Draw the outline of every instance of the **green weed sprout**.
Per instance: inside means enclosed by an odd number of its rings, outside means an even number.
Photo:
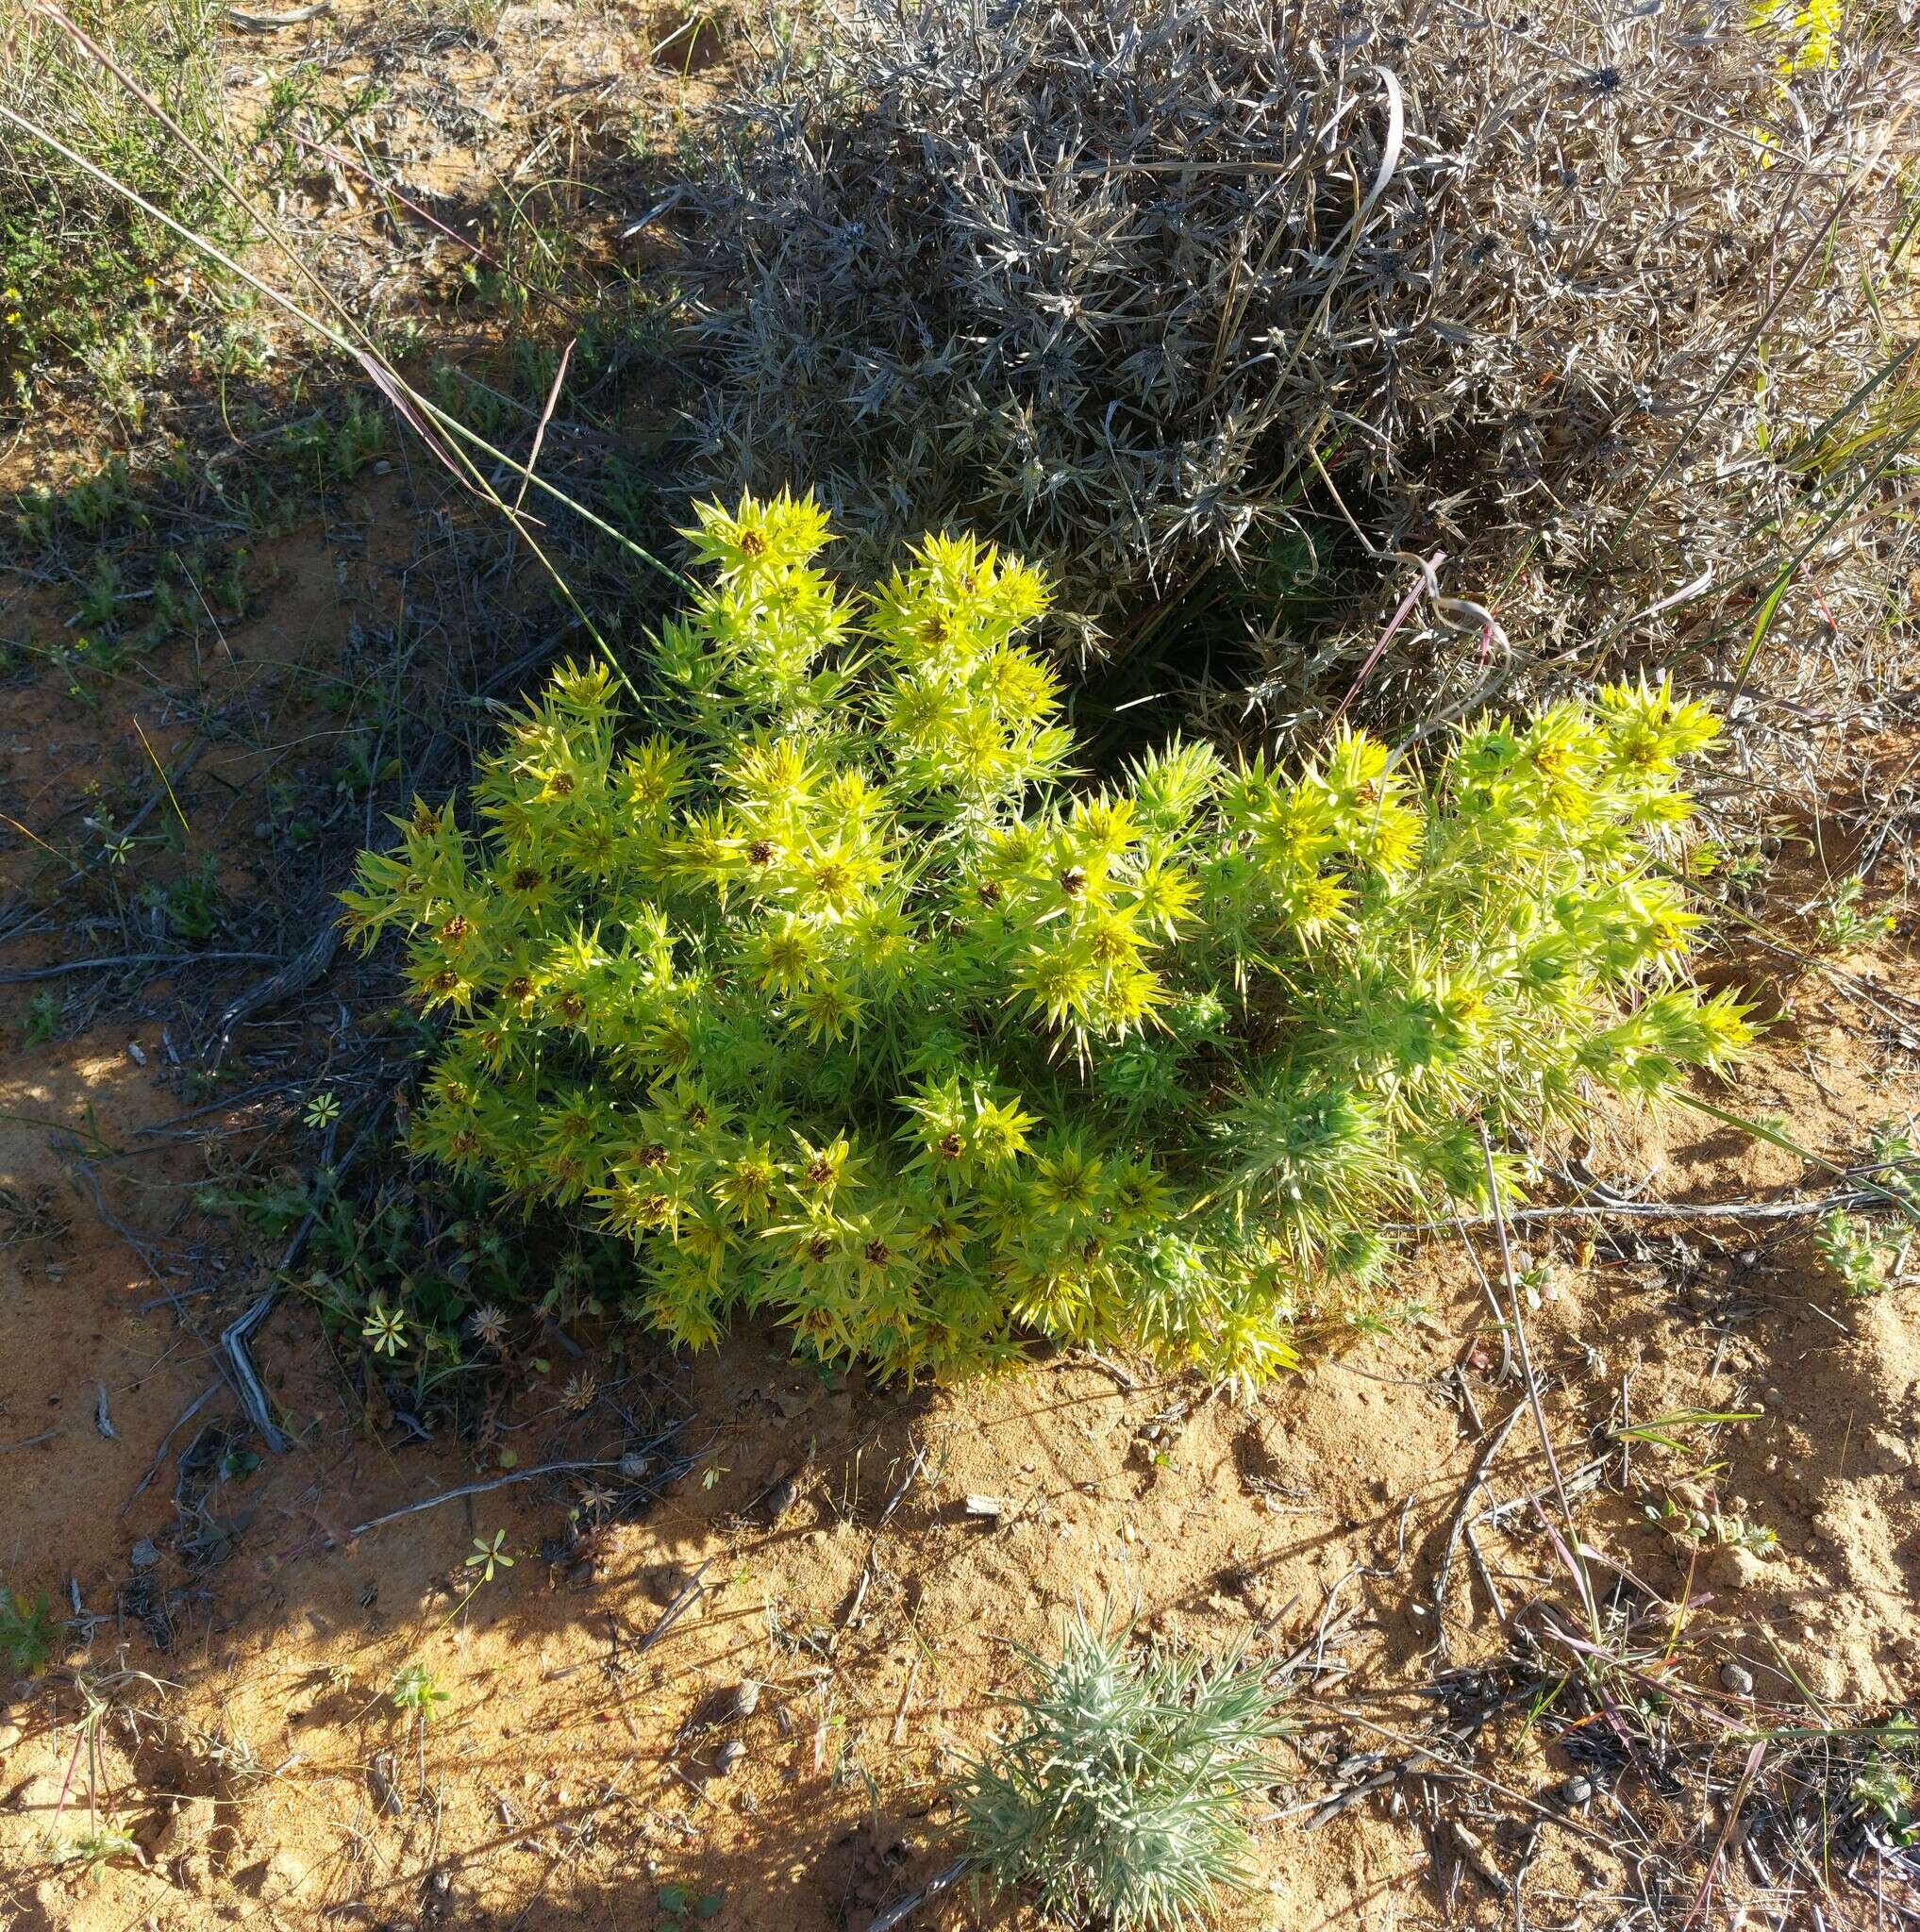
[[[1821,945],[1830,950],[1845,952],[1869,946],[1889,935],[1896,923],[1890,913],[1870,914],[1861,909],[1865,881],[1856,875],[1842,881],[1818,915],[1816,929]]]
[[[1892,1196],[1892,1206],[1907,1210],[1911,1219],[1920,1220],[1920,1148],[1915,1147],[1910,1125],[1903,1127],[1889,1119],[1876,1124],[1870,1131],[1871,1174],[1876,1185]]]
[[[1870,1164],[1859,1172],[1883,1198],[1889,1211],[1885,1219],[1862,1219],[1842,1207],[1822,1217],[1813,1238],[1815,1251],[1826,1269],[1852,1300],[1875,1297],[1902,1278],[1916,1226],[1920,1226],[1920,1158],[1909,1129],[1882,1120],[1870,1132]]]
[[[1821,1260],[1850,1298],[1866,1299],[1878,1294],[1884,1284],[1880,1272],[1878,1245],[1870,1230],[1845,1209],[1835,1208],[1822,1218],[1813,1241]]]
[[[137,1857],[139,1848],[132,1835],[121,1829],[95,1827],[77,1838],[64,1842],[54,1852],[52,1862],[58,1866],[81,1865],[90,1881],[98,1882],[109,1865],[121,1858]]]
[[[31,1598],[22,1593],[0,1590],[0,1668],[13,1677],[37,1677],[52,1659],[59,1641],[62,1628],[43,1592]]]
[[[1872,1822],[1895,1845],[1903,1848],[1920,1843],[1920,1780],[1915,1777],[1915,1749],[1920,1734],[1911,1721],[1901,1714],[1873,1735],[1875,1749],[1851,1781],[1847,1802],[1855,1813]]]
[[[432,1716],[435,1706],[449,1701],[449,1694],[438,1686],[425,1666],[412,1663],[394,1672],[389,1687],[389,1698],[396,1710],[417,1717],[423,1724]]]
[[[564,666],[480,771],[469,832],[452,804],[416,804],[394,852],[365,854],[343,924],[360,945],[403,931],[410,993],[446,1029],[414,1117],[418,1152],[628,1238],[637,1256],[625,1308],[680,1344],[711,1343],[739,1314],[771,1315],[824,1359],[864,1360],[885,1374],[952,1376],[1013,1360],[1034,1342],[1132,1345],[1223,1377],[1254,1379],[1293,1361],[1292,1324],[1351,1297],[1383,1264],[1381,1224],[1487,1206],[1480,1126],[1494,1138],[1502,1194],[1517,1193],[1525,1143],[1609,1093],[1654,1101],[1697,1068],[1722,1068],[1751,1038],[1741,1005],[1683,979],[1694,914],[1665,864],[1691,815],[1677,768],[1718,735],[1710,713],[1645,683],[1460,732],[1429,770],[1351,730],[1296,774],[1176,740],[1097,785],[1077,774],[1054,671],[1017,639],[1047,602],[1036,573],[966,537],[930,537],[870,596],[843,595],[814,562],[828,535],[816,503],[789,496],[701,508],[691,539],[711,582],[652,642],[658,727],[626,717],[610,670]]]
[[[1028,1690],[1013,1701],[1019,1725],[993,1752],[967,1763],[958,1789],[963,1832],[974,1855],[996,1888],[1032,1884],[1045,1911],[1122,1932],[1153,1932],[1203,1920],[1217,1887],[1245,1887],[1248,1838],[1239,1813],[1244,1799],[1277,1775],[1267,1749],[1283,1733],[1272,1693],[1237,1649],[1214,1667],[1190,1655],[1156,1652],[1138,1661],[1128,1657],[1126,1634],[1093,1626],[1082,1616],[1070,1627],[1058,1663],[1022,1652],[1031,1674]]]

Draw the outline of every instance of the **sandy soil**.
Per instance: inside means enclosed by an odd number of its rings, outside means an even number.
[[[1259,1890],[1224,1910],[1230,1929],[1647,1924],[1642,1837],[1713,1844],[1698,1755],[1660,1779],[1610,1773],[1575,1726],[1531,1724],[1516,1690],[1544,1619],[1579,1624],[1571,1539],[1608,1611],[1654,1631],[1641,1666],[1661,1699],[1686,1707],[1721,1774],[1759,1728],[1876,1720],[1920,1696],[1920,1326],[1911,1281],[1851,1302],[1817,1258],[1807,1220],[1551,1221],[1519,1232],[1536,1294],[1525,1317],[1553,1467],[1462,1238],[1409,1249],[1378,1334],[1327,1338],[1311,1367],[1247,1404],[1121,1362],[1058,1360],[987,1385],[915,1394],[819,1380],[759,1331],[685,1361],[633,1337],[557,1334],[508,1403],[459,1433],[410,1422],[291,1292],[262,1332],[261,1367],[295,1448],[261,1456],[216,1364],[219,1331],[266,1286],[265,1264],[193,1205],[196,1183],[292,1158],[260,1105],[202,1112],[177,985],[161,979],[54,1042],[23,1046],[37,982],[0,986],[0,1583],[55,1601],[75,1640],[47,1677],[1,1690],[0,1921],[19,1932],[194,1932],[209,1926],[755,1928],[856,1932],[953,1857],[942,1776],[988,1737],[1027,1645],[1046,1649],[1078,1607],[1214,1648],[1238,1640],[1290,1683],[1297,1724],[1258,1832]],[[332,663],[406,594],[400,525],[422,515],[396,475],[270,546],[249,613],[151,666],[152,705],[102,710],[46,676],[0,691],[4,885],[43,860],[28,841],[150,765],[133,718],[169,768],[191,747],[193,690],[257,706],[256,730],[210,744],[177,791],[186,819],[214,825],[228,896],[268,902],[285,888],[280,852],[255,824],[261,788],[330,727],[292,671]],[[356,49],[366,8],[235,55],[242,89],[304,53],[392,90],[380,155],[450,222],[530,155],[564,165],[579,117],[548,128],[526,104],[586,92],[671,136],[674,15],[511,7],[492,38],[390,34],[378,58]],[[1876,949],[1795,966],[1750,947],[1717,965],[1783,1012],[1761,1052],[1717,1099],[1845,1167],[1880,1119],[1913,1127],[1920,1066],[1920,971],[1908,925]],[[1620,1122],[1579,1153],[1592,1174],[1664,1203],[1774,1201],[1828,1185],[1817,1167],[1701,1116]],[[378,210],[339,168],[316,175],[309,215],[370,301],[389,288]],[[1711,1859],[1665,1922],[1728,1924],[1768,1893],[1752,1863]],[[263,1089],[298,1073],[304,1034],[277,1020],[241,1036],[233,1058]],[[1023,1910],[960,1887],[914,1924],[1013,1928]],[[99,1824],[129,1832],[137,1848],[93,1877],[55,1858]],[[393,1674],[419,1664],[448,1694],[424,1727],[392,1707]],[[1905,746],[1885,744],[1877,768],[1898,809],[1896,848],[1915,827]],[[1684,1424],[1668,1448],[1617,1431],[1686,1410],[1749,1420]],[[45,930],[23,929],[0,961],[29,972],[55,958]],[[513,1564],[479,1585],[465,1557],[498,1533]],[[1872,1924],[1872,1904],[1841,1891],[1828,1924]],[[1768,1554],[1727,1539],[1733,1520],[1775,1533]]]
[[[376,1405],[295,1303],[273,1319],[262,1359],[298,1448],[220,1478],[216,1464],[246,1434],[209,1357],[215,1326],[259,1285],[244,1257],[183,1280],[186,1222],[157,1242],[193,1174],[180,1155],[140,1135],[179,1110],[163,1040],[124,1025],[10,1057],[0,1089],[0,1182],[10,1191],[0,1408],[7,1501],[0,1571],[9,1588],[62,1598],[92,1634],[6,1721],[0,1906],[21,1928],[296,1924],[550,1926],[671,1924],[676,1886],[727,1926],[854,1927],[943,1860],[941,1769],[985,1737],[1024,1643],[1044,1648],[1077,1604],[1212,1646],[1244,1637],[1267,1662],[1295,1657],[1299,1732],[1260,1842],[1264,1893],[1227,1913],[1235,1927],[1494,1920],[1492,1891],[1398,1783],[1309,1828],[1353,1753],[1405,1754],[1431,1731],[1435,1688],[1505,1657],[1531,1605],[1572,1602],[1568,1574],[1534,1511],[1479,1521],[1477,1564],[1456,1563],[1436,1650],[1435,1584],[1468,1474],[1517,1400],[1480,1287],[1454,1242],[1411,1256],[1392,1292],[1421,1310],[1240,1407],[1197,1386],[1147,1382],[1129,1365],[1062,1361],[988,1385],[928,1395],[822,1385],[757,1332],[687,1363],[635,1346],[559,1360],[475,1441],[427,1441]],[[1577,1514],[1593,1565],[1674,1607],[1673,1668],[1710,1704],[1739,1712],[1720,1666],[1751,1672],[1755,1713],[1875,1714],[1912,1699],[1920,1641],[1911,1612],[1920,1562],[1920,1331],[1910,1289],[1847,1303],[1813,1259],[1803,1227],[1602,1228],[1576,1221],[1521,1237],[1545,1275],[1528,1330],[1561,1469],[1590,1487]],[[1845,1161],[1876,1118],[1910,1118],[1919,1035],[1906,1019],[1920,973],[1895,956],[1846,959],[1846,988],[1811,974],[1730,1102]],[[1624,1889],[1605,1792],[1583,1809],[1556,1802],[1569,1761],[1500,1721],[1480,1754],[1491,1863],[1506,1875],[1528,1800],[1556,1818],[1524,1880],[1532,1924],[1607,1924]],[[1637,1130],[1587,1153],[1590,1166],[1669,1201],[1769,1197],[1806,1177],[1795,1158],[1681,1119],[1664,1144]],[[1770,1526],[1777,1553],[1692,1547],[1647,1519],[1669,1501]],[[48,1867],[48,1849],[82,1836],[90,1809],[134,1834],[140,1853],[93,1880]],[[1690,1435],[1686,1454],[1608,1438],[1622,1410],[1638,1421],[1690,1408],[1759,1417]],[[1529,1415],[1489,1465],[1490,1497],[1511,1503],[1548,1482]],[[449,1693],[422,1738],[383,1695],[395,1670],[421,1663]],[[462,1557],[499,1530],[515,1564],[472,1593]],[[954,1897],[941,1924],[1013,1924],[1013,1908]],[[81,1668],[109,1707],[87,1750],[74,1671]],[[601,1386],[577,1414],[561,1391],[585,1366]],[[563,1460],[596,1467],[454,1494]],[[1879,1011],[1849,996],[1853,974],[1876,975]]]

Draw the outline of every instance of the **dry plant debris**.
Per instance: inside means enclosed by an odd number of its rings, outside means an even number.
[[[942,0],[906,11],[858,3],[787,37],[716,115],[725,141],[693,253],[710,387],[694,402],[700,480],[718,490],[816,484],[872,560],[922,528],[952,523],[1012,543],[1055,577],[1061,631],[1084,651],[1144,654],[1132,691],[1197,675],[1219,686],[1222,727],[1247,686],[1267,724],[1318,723],[1361,674],[1380,712],[1406,720],[1442,694],[1625,658],[1731,681],[1758,625],[1788,641],[1783,686],[1807,695],[1793,657],[1835,643],[1857,674],[1903,583],[1904,535],[1888,491],[1919,431],[1912,358],[1872,289],[1899,312],[1912,259],[1911,175],[1888,140],[1914,73],[1907,27],[1860,14],[1782,80],[1782,42],[1725,6],[1610,15],[1563,0],[1503,20],[1453,1],[1358,10],[1327,0],[1097,0],[1090,8]],[[1431,558],[1442,581],[1376,665],[1381,622]]]

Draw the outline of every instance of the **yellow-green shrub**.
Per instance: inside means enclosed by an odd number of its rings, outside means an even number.
[[[1523,1169],[1516,1145],[1606,1091],[1651,1098],[1749,1038],[1739,1007],[1681,978],[1693,916],[1660,860],[1690,816],[1676,767],[1716,737],[1715,721],[1663,689],[1618,688],[1522,723],[1476,723],[1428,773],[1352,732],[1294,775],[1176,741],[1103,787],[1077,783],[1053,673],[1016,640],[1046,601],[1036,574],[964,538],[932,538],[870,598],[843,595],[814,563],[827,532],[815,504],[785,497],[702,510],[694,546],[713,583],[656,641],[662,727],[634,724],[607,668],[563,669],[481,772],[469,832],[451,805],[417,807],[394,853],[366,856],[346,921],[359,941],[404,929],[413,994],[448,1025],[418,1113],[417,1147],[518,1197],[575,1207],[634,1242],[631,1311],[684,1343],[710,1342],[737,1311],[770,1311],[826,1357],[947,1375],[1008,1360],[1029,1340],[1132,1342],[1223,1374],[1254,1375],[1291,1359],[1289,1320],[1381,1260],[1379,1224],[1484,1199],[1483,1122],[1509,1190]]]

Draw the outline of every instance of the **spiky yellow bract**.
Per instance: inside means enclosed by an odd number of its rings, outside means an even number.
[[[420,1149],[523,1198],[591,1212],[637,1250],[630,1310],[683,1343],[711,1342],[742,1310],[773,1312],[820,1353],[901,1374],[954,1375],[1014,1359],[1033,1341],[1133,1343],[1221,1375],[1253,1378],[1292,1361],[1290,1324],[1361,1291],[1385,1256],[1377,1226],[1484,1202],[1483,1123],[1512,1189],[1515,1145],[1608,1092],[1655,1099],[1695,1067],[1722,1067],[1750,1037],[1742,1008],[1682,978],[1694,917],[1665,861],[1690,811],[1677,774],[1718,727],[1665,687],[1624,686],[1527,720],[1475,723],[1429,772],[1349,731],[1296,774],[1177,741],[1097,789],[1077,775],[1052,672],[1018,641],[1046,602],[1036,574],[966,537],[930,538],[871,599],[845,596],[816,565],[826,522],[810,498],[702,508],[692,541],[713,582],[657,641],[660,714],[640,728],[599,667],[563,667],[479,774],[473,833],[449,807],[417,807],[392,854],[366,856],[345,922],[360,941],[404,929],[413,996],[446,1027],[416,1122]]]

